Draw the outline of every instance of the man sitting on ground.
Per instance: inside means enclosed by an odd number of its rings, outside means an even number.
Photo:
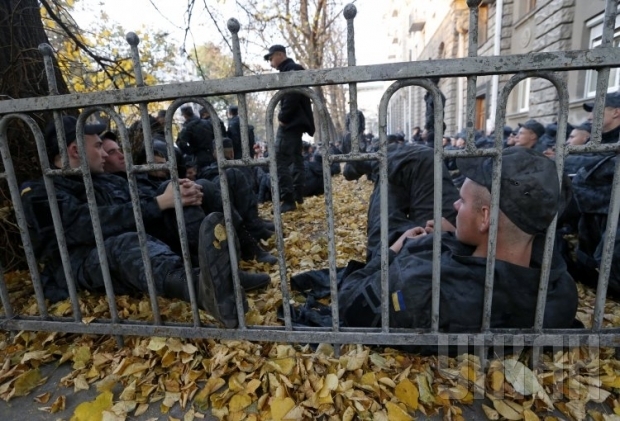
[[[109,190],[109,175],[104,174],[104,163],[107,156],[99,136],[105,127],[101,125],[84,125],[84,145],[87,162],[91,175],[108,264],[115,294],[146,293],[148,289],[142,254],[131,202],[119,202],[114,193]],[[79,289],[103,292],[104,284],[87,198],[85,185],[82,176],[68,175],[53,178],[61,220],[70,257],[71,271]],[[191,279],[187,279],[182,258],[163,242],[147,234],[146,250],[151,261],[156,292],[161,296],[189,301],[189,282],[193,283],[197,292],[197,305],[219,319],[219,306],[214,304],[211,293],[212,277],[221,271],[220,263],[208,254],[205,237],[212,241],[203,226],[209,226],[208,217],[202,221],[199,254],[199,267],[193,269]],[[53,302],[68,298],[68,290],[43,179],[24,183],[21,195],[36,257],[44,266],[41,276],[45,296]],[[171,182],[160,195],[140,198],[139,204],[144,222],[162,220],[164,211],[175,207]],[[76,118],[64,117],[63,122],[70,168],[80,168],[80,161],[76,139]],[[183,207],[200,206],[204,195],[198,185],[185,179],[179,179]],[[59,168],[61,164],[58,139],[55,126],[51,123],[45,133],[46,147],[52,168]],[[269,275],[263,274],[239,273],[243,284],[264,285],[269,282]],[[129,196],[127,182],[124,181],[123,197]],[[227,327],[234,327],[237,319],[227,322]]]
[[[540,278],[545,231],[570,194],[567,180],[560,187],[554,162],[537,151],[518,147],[504,149],[501,182],[500,209],[497,237],[495,271],[491,326],[495,328],[527,328],[533,326]],[[442,233],[441,270],[440,330],[450,332],[479,331],[481,326],[490,222],[491,183],[493,163],[491,157],[459,159],[459,168],[466,178],[454,207],[457,211],[456,227],[445,223],[448,232]],[[418,226],[407,231],[392,245],[389,255],[389,292],[392,298],[390,309],[390,326],[403,328],[429,328],[431,324],[432,269],[433,255],[432,235],[425,235],[433,229]],[[381,257],[378,252],[366,266],[345,277],[338,290],[340,318],[343,325],[371,327],[381,325],[381,288],[380,283]],[[577,307],[577,289],[560,256],[556,252],[552,260],[543,326],[547,328],[566,328],[572,326]],[[231,283],[230,277],[218,277],[212,281],[222,290]],[[222,248],[217,259],[227,260],[228,253]],[[224,293],[218,300],[231,299]]]

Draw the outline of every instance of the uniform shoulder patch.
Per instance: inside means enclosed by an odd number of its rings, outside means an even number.
[[[401,290],[399,290],[391,294],[392,304],[396,312],[405,311],[406,307],[403,294]]]

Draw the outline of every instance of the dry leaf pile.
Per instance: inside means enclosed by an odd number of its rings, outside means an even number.
[[[576,348],[544,356],[544,362],[533,372],[525,361],[516,358],[494,359],[485,371],[477,357],[465,354],[458,357],[423,357],[389,348],[374,348],[357,345],[342,346],[338,355],[330,345],[322,344],[317,347],[251,342],[128,337],[123,348],[119,348],[111,337],[23,331],[12,337],[0,330],[0,398],[7,401],[14,397],[27,395],[45,380],[41,368],[44,364],[71,364],[72,370],[61,382],[68,394],[90,389],[99,392],[96,399],[79,405],[72,414],[65,414],[65,395],[53,396],[49,393],[32,397],[41,410],[59,414],[76,421],[93,419],[122,420],[140,416],[154,404],[166,417],[177,404],[184,412],[184,420],[202,419],[207,411],[223,420],[296,420],[315,419],[346,420],[413,420],[415,416],[441,414],[445,420],[473,419],[468,405],[484,398],[483,410],[489,420],[553,420],[561,419],[606,421],[620,420],[620,364],[609,349]],[[308,198],[299,211],[283,215],[288,275],[326,267],[327,255],[326,222],[323,197]],[[342,267],[351,259],[364,260],[367,200],[372,186],[367,182],[347,182],[339,178],[335,182],[337,264]],[[246,316],[248,324],[277,325],[276,310],[281,303],[277,267],[243,262],[243,269],[270,272],[273,280],[271,288],[248,295],[250,310]],[[13,272],[5,276],[16,313],[37,315],[37,309],[27,272]],[[122,318],[151,320],[149,298],[118,296],[116,302]],[[104,297],[81,292],[80,306],[86,323],[110,316]],[[191,321],[190,307],[185,302],[158,299],[163,320]],[[595,295],[590,290],[580,287],[579,320],[591,326]],[[605,326],[620,326],[620,305],[609,301],[606,308]],[[70,302],[60,302],[49,307],[50,314],[59,316],[72,314]],[[208,314],[200,312],[203,323],[215,323]],[[602,403],[604,410],[595,410],[587,403]],[[554,410],[564,415],[558,419],[549,413]],[[272,238],[265,246],[273,248],[276,242]],[[262,211],[266,216],[270,208],[264,207]]]

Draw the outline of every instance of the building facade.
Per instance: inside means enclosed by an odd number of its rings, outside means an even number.
[[[535,52],[579,50],[593,48],[600,44],[605,2],[598,0],[483,0],[479,10],[478,56],[507,55]],[[421,2],[409,0],[390,0],[387,12],[384,16],[386,27],[390,28],[388,35],[389,45],[387,62],[399,62],[459,58],[468,56],[469,11],[465,0],[436,0],[432,2]],[[506,124],[512,127],[531,118],[547,123],[557,121],[559,111],[558,94],[551,82],[538,78],[528,78],[517,85],[510,94],[506,108]],[[425,105],[423,98],[426,90],[416,87],[400,89],[393,97],[388,112],[388,132],[404,131],[408,137],[413,127],[424,125]],[[475,128],[489,133],[494,127],[498,95],[512,75],[482,76],[477,77]],[[465,127],[466,78],[445,78],[438,83],[446,98],[444,117],[447,135],[454,135]],[[596,84],[596,72],[583,70],[561,73],[567,80],[570,107],[569,120],[570,124],[580,124],[587,117],[582,105],[593,98]],[[608,91],[616,91],[620,86],[620,71],[612,68]],[[618,45],[619,33],[614,45]],[[620,18],[615,26],[620,27]]]

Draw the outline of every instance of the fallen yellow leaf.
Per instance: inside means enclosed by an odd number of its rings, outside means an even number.
[[[41,374],[38,368],[37,369],[29,370],[17,377],[14,384],[14,392],[13,396],[24,396],[31,392],[39,383],[41,380]]]
[[[396,404],[388,401],[385,405],[388,412],[387,416],[389,421],[412,421],[415,419],[406,412],[406,411]]]
[[[235,394],[231,399],[228,406],[231,413],[235,412],[239,412],[243,410],[252,404],[252,400],[250,396],[246,394]]]
[[[418,390],[414,384],[408,379],[405,379],[396,386],[395,391],[395,395],[399,400],[405,404],[410,408],[415,411],[418,407],[418,402],[419,394]]]
[[[94,401],[81,403],[77,406],[71,419],[71,421],[101,421],[103,417],[103,411],[109,410],[112,406],[113,394],[109,391],[103,391]]]
[[[270,408],[271,416],[274,421],[281,421],[288,412],[295,407],[295,403],[289,396],[284,398],[275,398],[271,401]]]

